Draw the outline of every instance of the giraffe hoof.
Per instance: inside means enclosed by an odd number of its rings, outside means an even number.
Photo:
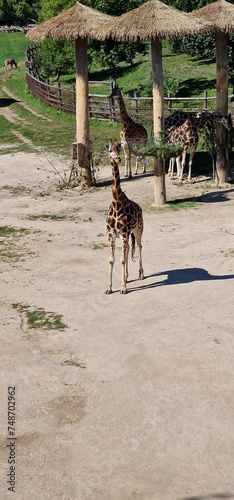
[[[138,172],[135,172],[134,175],[138,175]]]
[[[126,294],[127,293],[127,289],[125,288],[121,288],[120,290],[120,294]]]
[[[112,289],[108,289],[110,288],[106,289],[104,293],[107,294],[111,294],[112,293]]]

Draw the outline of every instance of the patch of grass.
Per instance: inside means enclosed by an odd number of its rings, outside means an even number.
[[[0,226],[0,237],[13,236],[18,236],[22,234],[28,233],[29,231],[25,228],[18,228],[11,226]]]
[[[177,211],[184,210],[197,209],[202,203],[202,202],[198,200],[197,201],[195,197],[190,199],[182,199],[168,200],[166,204],[160,207],[155,207],[154,203],[153,205],[151,199],[145,201],[145,203],[140,205],[142,206],[143,212],[148,213],[159,213],[166,210],[167,211]]]
[[[108,244],[104,243],[97,243],[99,244],[93,243],[92,245],[92,249],[95,250],[103,249],[104,248],[108,247]]]
[[[166,207],[171,210],[175,211],[191,209],[198,208],[198,207],[200,204],[199,202],[195,200],[193,201],[182,200],[178,199],[179,200],[172,200],[167,202]]]
[[[37,219],[44,220],[53,220],[58,221],[63,220],[67,218],[67,215],[63,215],[49,214],[40,214],[36,215],[30,215],[26,218],[29,220],[39,220]]]
[[[14,134],[12,132],[13,128],[13,124],[8,121],[7,119],[0,115],[0,130],[1,142],[1,146],[0,151],[4,153],[6,152],[2,145],[7,144],[8,148],[13,147],[11,148],[15,147],[16,138]]]
[[[12,303],[12,307],[22,314],[25,314],[27,320],[27,324],[28,328],[32,329],[49,330],[64,330],[67,326],[62,320],[62,315],[51,312],[47,312],[42,308],[33,307],[32,309],[28,304],[16,303]]]
[[[16,228],[12,226],[0,226],[0,260],[4,262],[19,262],[22,258],[22,254],[16,243],[16,238],[24,235],[29,233],[28,229],[22,228]]]
[[[0,189],[4,189],[9,190],[11,194],[15,195],[19,195],[25,193],[25,192],[29,193],[32,191],[24,186],[15,186],[5,185]]]

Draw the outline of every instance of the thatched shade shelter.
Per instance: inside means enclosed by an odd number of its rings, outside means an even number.
[[[154,132],[155,137],[160,137],[160,134],[164,127],[163,85],[162,58],[162,39],[167,38],[180,37],[186,35],[195,35],[199,33],[207,33],[212,31],[212,25],[198,20],[186,13],[169,6],[158,0],[150,0],[139,7],[128,12],[104,24],[97,35],[99,39],[103,40],[108,36],[119,41],[142,40],[144,41],[151,40],[152,69],[153,85],[153,110]],[[155,159],[155,205],[161,205],[166,202],[165,187],[165,177],[162,165],[162,161]]]
[[[89,124],[88,101],[88,73],[87,38],[96,38],[96,35],[103,23],[112,20],[113,18],[94,9],[83,5],[77,2],[74,6],[64,11],[60,14],[34,27],[27,32],[26,39],[42,43],[46,38],[63,39],[70,39],[75,41],[76,59],[76,135],[78,164],[84,185],[85,184],[89,186],[92,184],[91,173],[89,158]]]
[[[233,32],[234,30],[234,5],[224,0],[217,0],[217,1],[197,10],[193,11],[192,14],[204,21],[209,20],[215,26],[216,42],[216,60],[217,74],[216,78],[217,106],[217,112],[227,116],[228,112],[228,33]],[[227,132],[220,124],[217,129],[218,140],[219,140],[221,147],[225,154],[217,154],[217,162],[216,166],[217,176],[217,183],[222,184],[228,182],[228,151],[226,146],[227,140]]]

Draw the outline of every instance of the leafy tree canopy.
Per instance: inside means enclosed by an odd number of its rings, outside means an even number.
[[[16,24],[23,25],[27,24],[29,19],[37,19],[37,17],[40,6],[41,0],[0,0],[0,24],[5,25],[9,25]]]
[[[95,40],[88,40],[88,47],[89,63],[95,62],[99,63],[104,67],[108,67],[112,78],[116,78],[117,74],[116,69],[122,61],[128,64],[132,63],[136,54],[145,54],[148,49],[147,44],[139,42],[124,43],[120,43],[110,40],[101,43]],[[59,66],[62,72],[68,71],[74,72],[75,59],[74,48],[74,43],[69,41],[45,40],[38,50],[37,62],[41,67],[39,71],[48,77],[48,71],[56,72],[56,68]],[[120,0],[117,3],[116,0],[82,0],[83,4],[104,13],[115,16],[118,16],[143,4],[145,0],[129,0],[127,4],[126,1]],[[39,23],[57,15],[64,10],[69,8],[75,4],[75,0],[41,0],[41,9],[39,15]]]

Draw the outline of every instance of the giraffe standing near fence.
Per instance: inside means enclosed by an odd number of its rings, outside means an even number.
[[[120,133],[121,145],[124,151],[125,159],[125,177],[132,177],[131,164],[131,160],[132,150],[133,146],[137,151],[137,147],[146,145],[148,135],[145,127],[141,124],[135,123],[132,118],[128,115],[122,94],[120,88],[116,85],[115,85],[111,94],[110,98],[116,97],[119,105],[120,115],[121,120],[122,124],[122,129]],[[136,157],[135,176],[138,172],[138,168],[139,164],[143,158],[142,155],[137,155]],[[143,160],[143,173],[145,172],[146,166]]]
[[[115,259],[115,242],[117,237],[121,236],[122,240],[122,253],[121,257],[122,271],[122,281],[120,293],[124,295],[127,291],[126,285],[128,276],[129,237],[131,236],[131,254],[132,260],[134,260],[135,246],[135,239],[139,250],[139,279],[144,279],[144,273],[142,265],[142,246],[141,242],[143,230],[143,220],[142,209],[136,202],[129,200],[121,188],[120,181],[119,167],[118,166],[121,160],[119,154],[120,147],[116,139],[114,142],[110,138],[108,148],[112,169],[112,202],[109,208],[106,220],[108,239],[110,246],[109,269],[109,282],[105,294],[112,294],[112,282],[113,270]]]
[[[186,120],[189,119],[200,116],[200,112],[191,112],[179,110],[175,111],[165,118],[164,124],[164,128],[166,133],[166,137],[174,130],[180,126],[183,125]],[[180,164],[180,157],[172,157],[169,162],[168,175],[169,173],[171,177],[173,180],[174,174],[174,167],[176,161],[177,169],[177,177],[179,177],[179,171],[181,167]]]
[[[181,182],[183,179],[183,173],[185,165],[186,159],[186,154],[190,151],[188,178],[188,180],[191,181],[191,176],[192,162],[198,145],[199,137],[198,133],[201,129],[205,127],[209,128],[214,127],[217,123],[221,123],[225,128],[230,129],[229,125],[229,121],[228,117],[220,116],[215,113],[211,113],[204,111],[206,112],[197,113],[195,117],[189,119],[187,118],[185,122],[173,131],[171,133],[168,140],[169,144],[181,146],[183,149],[182,155],[177,155],[177,161],[180,165],[177,167],[178,177]],[[173,178],[173,169],[174,165],[173,163],[171,178]]]

